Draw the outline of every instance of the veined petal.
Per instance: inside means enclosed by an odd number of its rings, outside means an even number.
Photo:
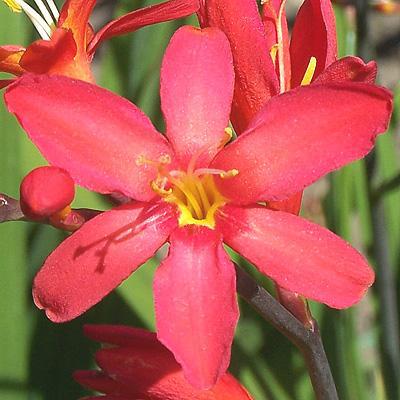
[[[55,322],[62,322],[70,320],[80,315],[98,302],[148,259],[152,257],[156,251],[167,239],[170,233],[177,225],[177,220],[174,209],[171,205],[164,202],[160,204],[139,203],[125,205],[102,214],[85,223],[81,228],[68,238],[50,254],[42,268],[35,277],[33,285],[33,295],[35,304],[41,309],[45,309],[47,317]]]
[[[301,218],[284,212],[270,210],[264,207],[258,206],[243,208],[232,206],[225,206],[218,214],[218,228],[222,233],[226,243],[255,265],[260,271],[275,281],[279,286],[335,308],[346,308],[359,301],[374,280],[374,273],[360,253],[340,238],[328,230]]]
[[[335,18],[331,2],[331,0],[305,0],[298,12],[293,29],[290,47],[290,53],[292,69],[292,87],[299,86],[305,73],[311,57],[315,57],[317,61],[316,68],[313,76],[313,80],[326,68],[337,59],[337,48]]]
[[[300,191],[322,176],[350,162],[363,157],[372,149],[376,136],[386,130],[392,110],[392,95],[385,89],[369,84],[344,82],[336,84],[314,85],[294,89],[270,100],[252,124],[251,129],[221,151],[211,163],[211,167],[225,170],[236,169],[240,172],[237,176],[227,179],[216,178],[216,182],[223,195],[236,203],[245,204],[260,201],[283,200]]]
[[[8,45],[6,46],[0,46],[0,71],[10,73],[14,75],[21,75],[24,71],[20,64],[20,60],[23,55],[25,51],[25,48],[18,46]]]
[[[165,139],[155,130],[150,121],[136,106],[121,97],[94,85],[60,76],[24,76],[7,90],[5,97],[9,111],[15,114],[31,139],[50,163],[68,171],[76,183],[89,189],[102,193],[119,192],[129,197],[146,202],[153,198],[154,194],[149,182],[157,176],[157,169],[152,166],[138,163],[143,157],[154,161],[171,152]]]
[[[94,53],[99,45],[104,41],[113,37],[136,31],[141,28],[150,25],[168,21],[184,17],[189,15],[197,11],[199,7],[199,0],[170,0],[168,1],[139,9],[124,15],[112,21],[103,27],[100,31],[96,33],[89,45],[88,52],[90,55]]]
[[[230,350],[238,317],[235,283],[235,270],[222,245],[222,237],[215,231],[204,227],[189,226],[175,230],[171,235],[169,255],[156,272],[154,283],[154,291],[158,339],[172,351],[176,359],[182,366],[186,378],[195,387],[201,389],[210,389],[226,371],[230,360]]]
[[[377,66],[375,61],[371,61],[366,63],[360,58],[352,56],[348,56],[338,60],[329,66],[315,79],[314,83],[322,83],[341,82],[348,81],[369,83],[373,84],[375,81],[377,73]]]
[[[64,4],[62,8],[57,26],[60,28],[71,29],[79,53],[86,52],[86,49],[89,37],[88,36],[91,31],[89,27],[89,17],[92,12],[96,2],[96,0],[67,0]]]
[[[166,133],[183,169],[193,157],[197,157],[197,166],[206,166],[215,155],[220,147],[228,140],[225,129],[228,125],[233,92],[234,78],[231,53],[229,43],[225,36],[221,31],[211,28],[201,30],[193,27],[185,26],[178,30],[172,38],[164,56],[161,71],[161,103],[166,122]]]
[[[233,56],[235,72],[235,91],[231,117],[237,134],[244,131],[253,117],[271,97],[279,93],[279,83],[276,75],[262,21],[255,0],[237,0],[233,1],[219,0],[206,0],[207,22],[210,26],[220,28],[226,35],[231,45]]]
[[[112,348],[102,349],[96,353],[96,360],[103,371],[79,371],[74,374],[74,378],[83,385],[97,391],[121,396],[131,400],[138,399],[164,400],[168,399],[191,400],[251,400],[251,398],[243,387],[230,374],[225,374],[212,389],[205,391],[196,389],[187,382],[183,375],[181,368],[172,355],[157,339],[155,334],[141,329],[122,326],[86,326],[85,332],[90,338],[112,344]]]

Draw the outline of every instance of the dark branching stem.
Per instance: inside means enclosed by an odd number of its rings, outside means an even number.
[[[18,200],[0,192],[0,223],[14,221],[30,221],[30,219],[25,216],[21,209],[20,204]],[[79,221],[79,226],[101,213],[101,211],[91,209],[82,208],[78,209],[72,209],[75,219]],[[53,225],[48,219],[37,221],[33,221],[44,224]],[[63,227],[58,225],[57,228],[64,229],[72,232],[72,229],[68,229],[68,226]]]
[[[385,181],[381,184],[375,189],[373,191],[371,188],[371,199],[374,204],[381,200],[380,199],[393,190],[395,190],[399,188],[400,184],[400,174],[399,174],[386,181]]]
[[[317,323],[314,320],[314,326],[312,330],[306,329],[301,322],[297,319],[272,296],[265,289],[258,285],[254,279],[238,266],[236,266],[237,282],[237,289],[242,298],[252,306],[264,319],[270,323],[290,340],[302,353],[308,369],[311,381],[317,400],[338,400],[336,388],[322,342]]]

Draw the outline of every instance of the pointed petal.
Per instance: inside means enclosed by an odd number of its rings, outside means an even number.
[[[100,31],[96,33],[89,45],[88,52],[90,55],[94,53],[99,45],[104,41],[113,37],[133,32],[143,27],[150,25],[181,18],[192,14],[198,10],[199,6],[199,0],[170,0],[161,3],[138,9],[122,16],[112,21],[103,27]]]
[[[89,18],[92,12],[96,2],[96,0],[67,0],[64,4],[61,11],[57,27],[71,30],[79,53],[86,52],[86,48],[91,30],[89,27]]]
[[[220,28],[226,35],[231,45],[233,56],[235,72],[235,91],[232,112],[232,121],[237,133],[244,131],[253,117],[271,97],[279,93],[279,86],[270,52],[262,21],[255,0],[237,0],[233,1],[219,0],[206,0],[207,22],[210,26]]]
[[[145,346],[152,346],[157,343],[156,334],[143,329],[120,325],[97,325],[86,324],[83,328],[85,336],[91,339],[105,344],[109,344],[117,346],[123,346],[143,348]],[[160,343],[159,346],[163,347]]]
[[[47,259],[44,265],[34,279],[33,288],[33,295],[35,303],[40,309],[44,309],[49,319],[55,322],[62,322],[70,320],[78,316],[98,302],[148,259],[153,256],[155,252],[166,240],[169,234],[177,225],[177,220],[172,207],[164,202],[160,204],[145,204],[141,203],[126,205],[104,213],[87,222],[75,233],[63,242]]]
[[[156,161],[162,155],[171,153],[165,139],[157,133],[148,118],[134,105],[121,97],[94,85],[59,76],[25,76],[7,89],[5,97],[9,111],[15,114],[31,139],[50,163],[68,171],[76,183],[89,189],[102,193],[119,192],[127,196],[138,200],[147,201],[155,196],[150,187],[150,181],[157,176],[157,169],[137,162],[141,156]]]
[[[24,71],[20,64],[20,60],[23,55],[25,51],[25,48],[18,46],[6,45],[8,46],[0,46],[0,71],[10,73],[14,75],[21,75]]]
[[[335,308],[346,308],[359,301],[374,280],[374,273],[360,253],[340,238],[328,230],[301,218],[290,214],[278,211],[272,211],[264,207],[255,207],[242,208],[231,206],[225,206],[218,214],[218,227],[222,233],[226,243],[255,265],[262,273],[268,276],[285,289],[298,293],[306,297],[326,304]]]
[[[293,29],[290,47],[290,51],[292,70],[292,87],[299,86],[305,73],[311,57],[315,57],[317,61],[316,67],[313,78],[314,79],[326,68],[337,59],[337,49],[335,19],[334,12],[332,7],[331,0],[305,0],[298,12]]]
[[[270,100],[254,122],[251,130],[241,136],[221,151],[212,162],[211,167],[225,170],[236,169],[240,172],[234,178],[224,179],[217,178],[216,182],[223,195],[235,202],[243,204],[261,201],[282,200],[300,191],[322,176],[350,162],[363,157],[372,149],[376,135],[386,130],[392,108],[392,95],[385,89],[366,83],[346,83],[300,87]]]
[[[229,43],[223,33],[218,30],[209,28],[202,30],[193,27],[185,26],[177,31],[172,38],[164,56],[161,72],[161,103],[167,126],[166,133],[184,169],[194,155],[198,155],[198,166],[207,166],[226,137],[225,129],[229,122],[229,116],[233,92],[234,77]]]
[[[315,79],[315,83],[322,83],[341,82],[348,81],[369,83],[373,84],[375,81],[377,73],[377,66],[375,61],[371,61],[365,64],[359,57],[348,56],[340,59],[332,64],[326,69]]]
[[[158,339],[173,352],[176,359],[182,366],[186,378],[195,388],[206,389],[212,387],[225,372],[230,362],[230,350],[238,317],[235,287],[235,270],[223,247],[220,235],[215,231],[202,227],[189,226],[175,230],[170,239],[170,254],[157,270],[154,282],[154,291]]]

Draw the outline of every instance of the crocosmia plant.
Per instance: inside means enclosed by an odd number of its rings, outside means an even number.
[[[239,315],[237,292],[267,320],[299,347],[308,367],[317,399],[337,400],[336,390],[316,323],[307,304],[308,299],[335,309],[345,309],[359,302],[373,283],[376,275],[364,256],[343,239],[324,227],[299,216],[303,191],[322,177],[368,155],[378,136],[387,130],[393,109],[392,92],[376,84],[377,65],[354,56],[338,58],[334,11],[329,0],[305,0],[297,14],[293,28],[289,31],[284,0],[263,1],[261,13],[255,0],[172,0],[133,11],[107,23],[96,33],[88,21],[96,1],[67,0],[59,13],[53,1],[36,1],[40,14],[23,0],[3,0],[14,12],[25,11],[42,38],[26,47],[0,46],[0,71],[13,74],[13,79],[2,79],[5,105],[49,164],[31,170],[20,183],[20,201],[3,194],[0,198],[0,221],[23,220],[46,224],[71,232],[48,256],[33,280],[33,302],[51,321],[61,323],[73,320],[92,308],[150,259],[159,259],[152,281],[156,333],[120,325],[91,325],[84,328],[87,336],[106,345],[95,354],[101,371],[77,371],[73,377],[83,385],[105,394],[88,398],[116,400],[147,399],[251,400],[249,392],[227,371]],[[174,30],[161,61],[159,98],[166,129],[157,130],[148,116],[131,101],[96,84],[91,64],[96,49],[105,40],[154,24],[186,16],[196,12],[200,27],[187,25]],[[109,201],[106,211],[73,208],[76,185],[96,193]],[[278,301],[265,288],[267,279],[274,283],[278,291]]]
[[[35,279],[33,291],[35,302],[53,321],[62,322],[78,316],[100,300],[143,263],[167,240],[170,244],[169,254],[155,273],[154,290],[158,337],[174,354],[189,381],[197,387],[210,388],[227,369],[230,358],[230,348],[238,316],[235,287],[235,270],[222,244],[224,242],[285,288],[337,308],[347,307],[357,302],[374,280],[374,274],[362,256],[341,239],[325,229],[293,215],[269,210],[262,202],[283,199],[299,191],[326,173],[366,154],[371,148],[376,135],[386,129],[391,110],[391,96],[386,90],[370,84],[358,83],[327,84],[299,88],[270,100],[250,125],[248,131],[230,143],[232,135],[228,125],[233,92],[234,76],[229,42],[221,31],[211,28],[201,30],[186,26],[175,33],[164,57],[161,73],[161,99],[167,127],[166,137],[156,132],[147,117],[131,103],[96,86],[62,77],[26,76],[8,88],[5,97],[7,105],[49,162],[68,171],[76,183],[101,193],[121,193],[136,201],[100,215],[87,223],[53,252]],[[37,118],[39,110],[46,110]]]

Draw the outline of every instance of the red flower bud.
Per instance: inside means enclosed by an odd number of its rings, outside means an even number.
[[[21,208],[26,217],[33,220],[39,220],[47,218],[65,209],[73,201],[75,193],[74,184],[73,180],[67,172],[61,168],[49,166],[44,166],[32,170],[23,180],[20,186],[20,196]]]

